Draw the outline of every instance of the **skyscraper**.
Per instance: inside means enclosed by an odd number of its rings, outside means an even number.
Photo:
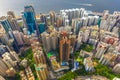
[[[70,52],[73,53],[75,49],[76,43],[76,35],[72,34],[71,33],[69,37],[70,41]]]
[[[18,31],[13,31],[13,34],[14,38],[19,46],[25,45],[24,44],[23,33],[22,33]]]
[[[13,41],[11,38],[10,40],[4,29],[2,25],[0,25],[0,42],[3,44],[7,45],[11,48],[12,47],[10,47]]]
[[[80,47],[82,43],[83,36],[83,32],[81,31],[79,31],[78,37],[77,40],[76,49],[77,51]]]
[[[20,46],[24,45],[23,44],[23,40],[22,36],[19,32],[15,31],[9,31],[9,35],[12,40],[13,38],[13,41],[12,46],[17,53],[20,51]]]
[[[90,30],[85,30],[84,34],[82,35],[84,35],[83,38],[83,42],[87,42],[89,38]]]
[[[69,37],[68,39],[68,34],[66,32],[62,32],[60,36],[60,62],[62,63],[63,62],[67,62],[69,60],[70,52],[70,42],[71,44]]]
[[[50,21],[51,25],[54,25],[56,20],[56,15],[54,11],[52,11],[49,13],[50,17]]]
[[[72,22],[72,26],[74,29],[74,33],[77,34],[79,33],[80,29],[82,26],[82,19],[73,19]]]
[[[11,25],[8,19],[4,16],[0,18],[0,22],[4,28],[7,33],[9,32],[10,29],[11,31]]]
[[[51,44],[50,46],[51,40],[48,33],[46,32],[45,32],[41,34],[42,40],[42,41],[44,48],[46,51],[47,52],[51,51]]]
[[[20,27],[19,26],[16,18],[11,18],[13,17],[9,16],[7,17],[11,25],[11,29],[14,30],[19,30],[20,32]]]
[[[28,34],[36,33],[35,32],[36,29],[37,31],[37,26],[36,21],[34,9],[32,5],[27,5],[29,6],[25,6],[24,9],[23,16],[22,16],[26,26],[28,29]]]
[[[108,44],[101,42],[100,41],[96,49],[97,51],[95,55],[96,58],[101,58],[102,56],[105,52],[107,50]]]
[[[56,26],[58,27],[62,26],[62,17],[61,16],[57,16],[56,21]]]
[[[66,26],[66,20],[68,24],[68,21],[69,23],[68,16],[66,14],[63,14],[62,17],[62,22],[63,26]]]
[[[69,26],[69,20],[65,20],[65,26]]]

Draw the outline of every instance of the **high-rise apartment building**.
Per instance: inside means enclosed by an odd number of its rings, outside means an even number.
[[[65,20],[65,26],[69,26],[69,20]]]
[[[56,26],[59,27],[63,25],[62,21],[62,17],[61,16],[57,16],[56,21]]]
[[[108,44],[102,42],[98,42],[100,43],[98,44],[96,49],[97,51],[95,55],[96,58],[102,58],[100,57],[104,54],[108,47]]]
[[[10,52],[12,51],[8,52],[5,52],[5,53],[1,55],[0,60],[0,75],[5,76],[14,76],[16,73],[15,69],[12,67],[14,67],[18,64],[16,63],[20,61],[18,55],[14,52]]]
[[[42,40],[43,45],[46,51],[48,52],[52,50],[56,50],[58,46],[58,34],[54,29],[51,33],[50,31],[50,34],[46,32],[45,32],[41,34]]]
[[[18,31],[9,31],[9,35],[12,40],[13,38],[13,41],[12,46],[17,53],[21,50],[20,49],[24,44],[24,42],[23,33]]]
[[[9,68],[14,67],[16,66],[17,60],[13,59],[15,58],[9,53],[7,52],[2,55],[2,59],[4,62]]]
[[[71,21],[73,19],[77,18],[81,18],[88,15],[85,9],[83,8],[78,9],[80,8],[75,8],[77,9],[72,9],[60,10],[60,13],[61,15],[66,14],[67,15],[69,20]]]
[[[81,30],[78,35],[76,47],[76,49],[77,51],[80,47],[82,43],[83,36],[83,32]]]
[[[49,13],[50,17],[50,21],[51,25],[54,25],[56,21],[56,13],[53,11],[52,11]]]
[[[21,80],[35,80],[33,73],[30,67],[29,66],[24,69],[26,70],[20,71]]]
[[[20,59],[18,55],[15,51],[10,51],[10,55],[13,56],[11,58],[17,62],[20,62]]]
[[[87,42],[89,38],[90,30],[85,30],[84,34],[83,35],[83,42]]]
[[[72,19],[72,26],[74,29],[74,31],[77,35],[78,34],[80,29],[82,28],[80,27],[93,26],[98,24],[99,16],[91,16],[87,15],[89,16],[85,16],[81,18]]]
[[[11,18],[13,17],[9,16],[7,17],[11,25],[11,28],[13,31],[16,30],[20,31],[20,26],[19,26],[16,18]]]
[[[91,59],[91,57],[87,57],[89,58],[85,58],[83,64],[84,62],[85,70],[87,71],[91,71],[89,72],[94,71],[94,67],[93,63]]]
[[[62,63],[63,62],[67,62],[69,60],[70,54],[70,48],[71,42],[69,38],[68,39],[68,35],[67,32],[62,32],[60,35],[60,40],[59,44],[60,50],[60,62]]]
[[[36,64],[41,64],[39,63],[46,64],[46,62],[44,54],[42,50],[38,50],[34,52],[34,57]]]
[[[48,78],[48,72],[49,74],[46,64],[37,64],[39,65],[35,65],[36,72],[39,79],[40,80],[47,80]]]
[[[0,59],[0,73],[2,76],[6,76],[8,74],[6,72],[8,68],[7,66],[1,58]]]
[[[13,35],[15,40],[16,40],[18,45],[20,46],[24,45],[24,42],[23,33],[18,31],[13,31]]]
[[[116,54],[108,53],[107,54],[103,55],[105,54],[102,55],[99,61],[101,64],[105,65],[109,65],[115,55]]]
[[[6,33],[2,25],[0,25],[0,43],[7,45],[11,48],[11,47],[13,40],[11,39],[9,39],[9,37]]]

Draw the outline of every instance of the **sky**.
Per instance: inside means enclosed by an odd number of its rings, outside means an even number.
[[[11,11],[16,11],[16,8],[19,12],[20,14],[20,10],[21,11],[23,7],[20,5],[24,5],[23,6],[28,3],[29,0],[18,0],[20,1],[16,0],[18,1],[14,0],[0,0],[0,17],[2,15],[6,15],[6,11],[13,10]]]
[[[6,15],[6,12],[10,10],[14,11],[16,15],[20,15],[21,11],[23,10],[25,5],[33,4],[36,11],[36,13],[41,13],[42,11],[42,13],[46,12],[46,13],[51,10],[55,10],[57,11],[61,9],[75,8],[79,8],[84,7],[88,9],[88,10],[97,11],[102,11],[106,9],[107,9],[113,12],[115,10],[119,10],[120,12],[120,0],[0,0],[0,16],[5,15]],[[82,5],[80,4],[90,4],[95,5],[91,7]]]
[[[6,15],[6,12],[10,10],[15,11],[15,13],[20,14],[20,13],[24,8],[25,5],[34,4],[34,6],[38,8],[38,7],[41,8],[46,6],[50,6],[54,4],[55,3],[51,3],[53,2],[57,3],[55,2],[59,3],[57,2],[62,1],[64,0],[56,0],[58,1],[54,0],[50,0],[52,1],[48,3],[48,1],[51,1],[49,0],[0,0],[0,17],[2,15]]]

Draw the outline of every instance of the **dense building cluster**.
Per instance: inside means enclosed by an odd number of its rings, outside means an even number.
[[[84,8],[80,8],[60,10],[59,14],[54,12],[55,11],[50,11],[49,14],[43,14],[41,13],[37,15],[35,13],[33,6],[29,5],[24,7],[24,11],[21,13],[21,17],[17,18],[16,17],[13,11],[9,11],[7,12],[7,16],[4,16],[0,17],[0,80],[4,80],[3,76],[4,77],[15,77],[15,76],[19,71],[19,74],[22,80],[51,80],[61,78],[66,72],[71,71],[73,72],[79,69],[85,69],[86,72],[95,72],[96,70],[96,66],[97,64],[101,64],[111,68],[115,75],[116,74],[120,74],[120,12],[115,11],[113,14],[110,14],[109,11],[105,10],[100,16],[96,14],[91,11],[85,10]],[[77,51],[78,54],[76,59],[75,55]],[[77,76],[76,80],[82,79],[78,77]],[[27,51],[31,48],[31,52]],[[97,78],[101,78],[101,80],[102,80],[102,78],[97,76]],[[84,68],[79,66],[82,66],[83,64]],[[93,50],[88,50],[91,49]]]

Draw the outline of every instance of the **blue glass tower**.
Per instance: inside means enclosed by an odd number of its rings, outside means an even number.
[[[40,34],[44,32],[47,28],[45,23],[40,23],[39,25],[38,23],[38,27]]]
[[[25,6],[24,9],[23,16],[23,20],[24,20],[26,25],[28,29],[28,34],[31,34],[35,32],[35,30],[37,30],[36,20],[35,15],[34,9],[33,6],[29,5],[30,6]]]

